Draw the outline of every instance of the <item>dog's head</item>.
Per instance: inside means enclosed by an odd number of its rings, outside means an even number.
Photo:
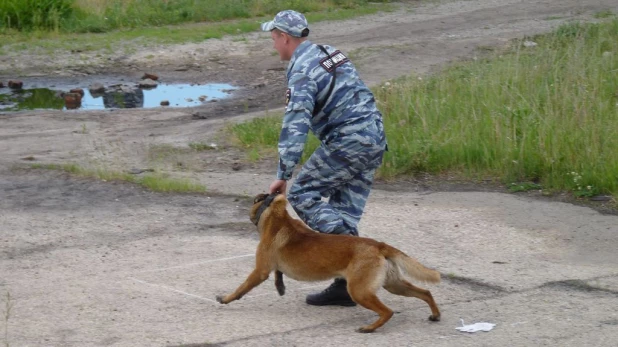
[[[280,193],[274,193],[272,194],[259,194],[254,198],[253,205],[250,211],[250,220],[257,226],[261,217],[264,213],[271,205],[273,201]]]

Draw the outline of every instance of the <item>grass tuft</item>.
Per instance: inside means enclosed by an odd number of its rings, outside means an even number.
[[[141,177],[126,173],[102,169],[87,169],[75,164],[32,164],[31,167],[35,169],[41,169],[62,171],[77,176],[89,178],[93,178],[105,181],[124,181],[138,184],[150,190],[157,192],[192,193],[200,193],[206,191],[206,187],[186,179],[180,179],[172,178],[159,174],[152,174]]]

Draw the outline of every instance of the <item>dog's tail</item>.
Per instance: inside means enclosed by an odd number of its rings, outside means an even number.
[[[440,282],[440,273],[437,271],[426,267],[416,260],[410,257],[403,252],[389,245],[382,243],[380,249],[381,252],[385,257],[389,261],[396,265],[400,270],[400,271],[409,276],[418,280],[431,283],[436,283]]]

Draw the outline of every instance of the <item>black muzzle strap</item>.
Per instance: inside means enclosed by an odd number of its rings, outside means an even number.
[[[275,193],[268,195],[263,201],[256,213],[255,225],[257,226],[261,217],[261,216],[265,210],[269,207],[274,199],[279,193]]]

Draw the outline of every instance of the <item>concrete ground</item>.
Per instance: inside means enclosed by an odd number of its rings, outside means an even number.
[[[328,283],[301,283],[286,278],[287,294],[279,298],[270,279],[241,300],[224,306],[214,302],[215,295],[228,293],[237,287],[252,269],[258,237],[247,216],[251,198],[226,195],[169,195],[149,192],[130,184],[71,179],[60,173],[10,172],[0,178],[2,196],[0,222],[2,312],[10,305],[10,315],[4,315],[2,329],[10,346],[297,346],[420,345],[445,346],[614,346],[618,335],[618,256],[615,251],[618,238],[618,217],[600,214],[587,208],[496,193],[421,193],[373,190],[361,227],[362,234],[392,244],[443,274],[443,283],[424,287],[431,290],[442,311],[442,322],[428,322],[430,312],[425,303],[417,299],[397,297],[381,290],[382,300],[398,313],[374,334],[359,334],[353,330],[377,318],[374,313],[360,307],[314,307],[304,304],[304,295],[324,288]],[[489,322],[497,325],[491,332],[464,333],[454,329],[464,323]],[[254,180],[265,185],[271,176],[256,176]]]

